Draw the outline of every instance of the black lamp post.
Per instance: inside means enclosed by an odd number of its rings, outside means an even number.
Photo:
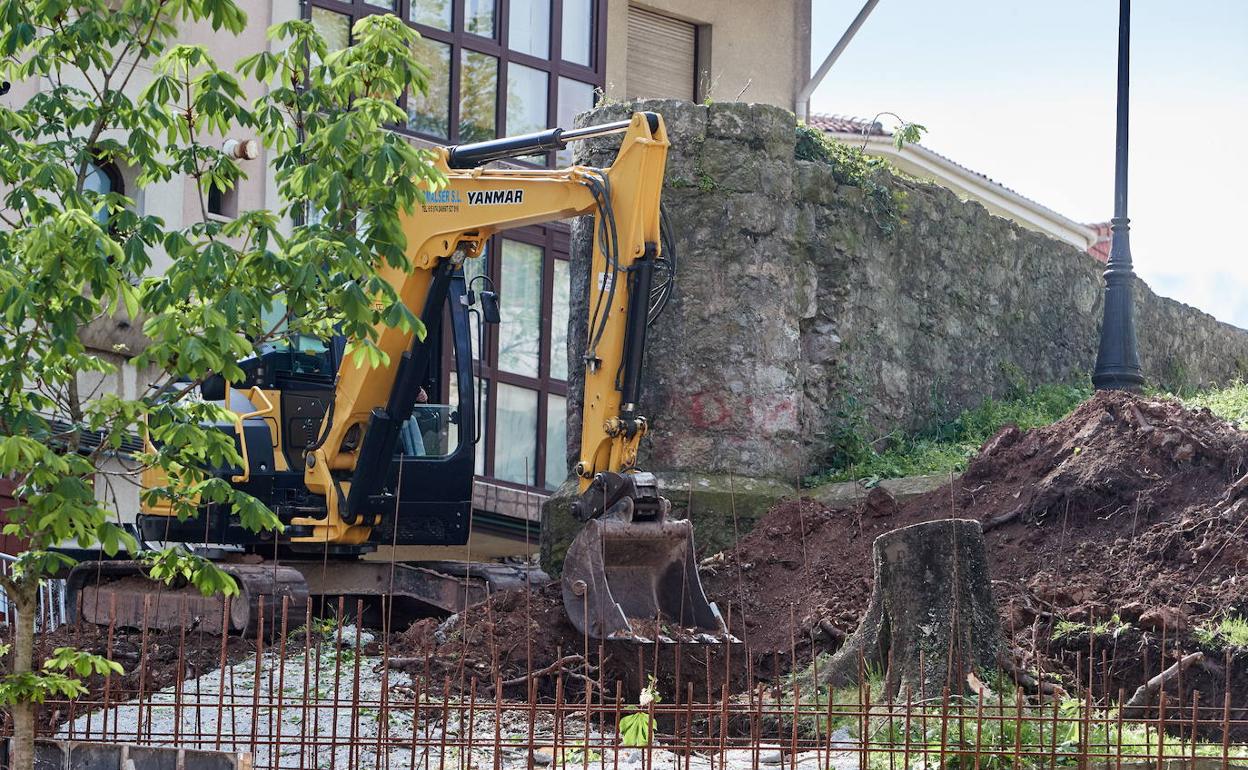
[[[1135,280],[1129,241],[1129,220],[1127,216],[1127,178],[1130,0],[1120,0],[1120,20],[1118,58],[1115,187],[1115,199],[1110,256],[1105,273],[1104,314],[1097,359],[1092,379],[1095,389],[1140,390],[1145,382],[1139,361],[1133,315],[1133,287]]]

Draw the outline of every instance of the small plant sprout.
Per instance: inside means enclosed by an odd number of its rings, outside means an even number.
[[[648,709],[654,704],[659,703],[661,699],[658,693],[655,678],[651,674],[647,685],[640,694],[638,707],[620,719],[619,728],[621,746],[637,748],[650,746],[655,727],[655,722]]]

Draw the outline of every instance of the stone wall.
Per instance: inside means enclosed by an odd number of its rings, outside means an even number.
[[[797,491],[802,478],[827,462],[830,423],[842,412],[859,412],[879,434],[913,429],[948,418],[1020,383],[1087,382],[1095,357],[1101,313],[1101,265],[1073,247],[1002,219],[940,187],[890,175],[883,181],[895,201],[896,221],[883,221],[860,187],[838,183],[830,166],[795,159],[795,118],[786,111],[768,106],[652,101],[604,107],[579,119],[581,125],[622,119],[636,108],[662,113],[672,141],[663,200],[676,242],[678,277],[671,303],[650,333],[642,405],[652,427],[642,451],[642,466],[658,473],[662,492],[694,520],[700,553],[712,554],[749,529],[777,498]],[[1142,282],[1136,287],[1137,330],[1148,382],[1172,388],[1222,382],[1248,374],[1248,334],[1183,304],[1155,296]],[[573,224],[570,361],[580,361],[585,321],[591,222],[587,217]],[[543,565],[557,574],[567,542],[579,528],[566,511],[575,485],[566,484],[543,511]],[[569,391],[569,458],[576,456],[580,432],[578,367],[572,367]],[[606,138],[580,145],[580,162],[603,166],[612,160],[619,139]]]
[[[789,112],[770,106],[652,101],[603,108],[580,119],[593,123],[619,119],[638,107],[663,114],[672,143],[663,195],[679,258],[677,287],[667,311],[651,331],[643,403],[653,428],[645,450],[646,466],[657,470],[765,477],[793,483],[818,467],[827,450],[826,427],[852,397],[879,432],[916,429],[1006,392],[1015,383],[1085,382],[1094,363],[1101,312],[1101,265],[1073,247],[1000,218],[940,187],[897,177],[888,178],[899,216],[892,228],[881,223],[859,187],[837,183],[829,165],[795,159],[795,118]],[[1143,365],[1150,384],[1173,387],[1225,382],[1248,372],[1248,333],[1183,304],[1156,296],[1141,282],[1136,289],[1137,327]],[[583,318],[589,222],[581,219],[573,228],[573,319]],[[582,162],[606,164],[615,150],[609,138],[583,147]],[[579,360],[580,333],[572,333],[572,360]]]

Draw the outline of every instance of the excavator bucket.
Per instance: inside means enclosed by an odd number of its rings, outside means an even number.
[[[698,574],[691,521],[666,518],[666,499],[652,518],[646,519],[634,514],[634,498],[626,497],[604,514],[588,520],[567,551],[563,567],[562,594],[567,615],[577,630],[594,638],[643,642],[687,640],[713,642],[732,640],[717,607],[706,599]]]

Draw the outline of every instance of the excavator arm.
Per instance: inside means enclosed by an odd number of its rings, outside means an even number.
[[[438,150],[437,162],[448,181],[444,189],[427,191],[419,210],[404,220],[410,267],[383,269],[382,277],[395,287],[402,301],[429,324],[442,307],[451,273],[465,260],[481,256],[487,239],[501,230],[588,214],[594,216],[584,360],[584,392],[580,456],[573,469],[580,493],[571,510],[585,524],[564,559],[563,594],[569,617],[580,630],[594,637],[648,640],[680,627],[709,640],[728,636],[717,609],[705,599],[698,579],[691,523],[669,518],[670,503],[659,495],[654,475],[636,470],[638,447],[649,426],[639,409],[642,369],[654,276],[661,256],[660,198],[669,141],[660,115],[636,112],[630,120],[572,131],[557,130]],[[311,532],[303,542],[362,543],[395,502],[385,486],[387,464],[430,361],[423,342],[409,331],[387,326],[377,329],[377,343],[393,365],[378,367],[343,366],[338,375],[332,410],[326,415],[322,441],[306,455],[305,484],[326,500],[325,516],[295,520]],[[622,132],[623,136],[615,161],[605,170],[580,166],[554,171],[482,168],[489,161],[563,148],[567,142]],[[646,621],[644,634],[632,624]]]
[[[637,407],[651,274],[659,252],[659,203],[668,142],[660,116],[640,112],[628,121],[568,133],[558,129],[533,135],[434,150],[448,184],[442,189],[426,192],[418,210],[404,220],[410,266],[385,268],[380,273],[411,311],[433,327],[433,314],[441,312],[451,275],[465,260],[480,257],[489,238],[501,230],[593,213],[596,221],[589,301],[592,315],[587,341],[582,454],[574,469],[585,492],[600,473],[632,471],[647,423]],[[370,367],[345,362],[339,372],[332,401],[315,448],[306,453],[304,476],[308,489],[326,499],[326,514],[293,522],[311,528],[303,542],[360,543],[394,501],[385,488],[385,468],[394,451],[400,426],[413,410],[418,387],[431,363],[424,341],[408,330],[380,325],[375,343],[389,357],[390,365]],[[615,161],[606,170],[577,166],[559,170],[484,169],[479,163],[561,146],[568,141],[619,132],[625,134]]]

